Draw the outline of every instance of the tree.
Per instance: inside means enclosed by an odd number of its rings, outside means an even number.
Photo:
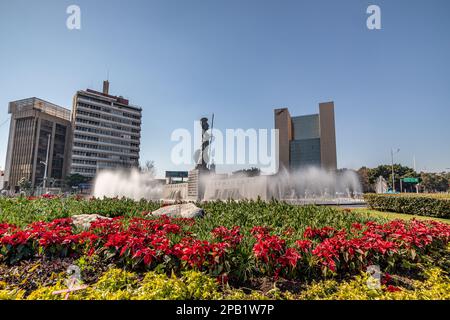
[[[450,191],[450,172],[446,172],[444,175],[448,183],[448,190],[446,191]]]
[[[426,192],[444,192],[448,191],[449,187],[449,181],[445,174],[427,173],[422,172],[421,175],[421,188]]]
[[[365,193],[370,192],[374,192],[374,183],[370,183],[370,179],[369,178],[370,172],[372,169],[365,167],[361,167],[357,172],[362,188],[363,192]]]
[[[369,184],[374,185],[379,177],[382,176],[386,181],[389,187],[392,188],[392,165],[379,165],[377,168],[368,169]],[[398,164],[394,164],[395,184],[395,189],[400,191],[400,179],[408,177],[417,178],[421,176],[415,172],[412,168]]]
[[[378,167],[374,168],[368,169],[368,173],[369,183],[372,185],[376,183],[377,180],[381,175],[385,180],[389,180],[391,176],[392,169],[390,165],[379,165]]]
[[[156,168],[154,164],[154,161],[147,160],[144,165],[145,166],[139,166],[139,168],[141,172],[149,174],[151,177],[155,177],[156,173]]]
[[[84,176],[80,174],[75,173],[70,175],[65,178],[65,183],[70,187],[78,187],[80,184],[85,183],[89,181],[89,178]]]
[[[19,180],[19,182],[18,183],[21,191],[25,191],[26,192],[30,191],[31,187],[31,183],[27,178],[23,177]]]
[[[450,172],[434,173],[427,173],[421,172],[420,174],[411,168],[409,167],[398,164],[394,164],[395,182],[395,189],[399,191],[400,189],[400,179],[407,178],[419,178],[421,189],[425,192],[447,192],[450,188]],[[386,181],[389,187],[392,188],[392,165],[379,165],[377,168],[371,168],[363,167],[358,170],[358,173],[364,192],[373,192],[373,187],[379,177],[382,176]],[[402,183],[402,190],[404,191],[415,192],[416,183]]]
[[[233,172],[232,175],[236,176],[240,176],[251,177],[260,176],[261,172],[261,171],[259,168],[253,167],[249,169],[244,169],[238,170]]]

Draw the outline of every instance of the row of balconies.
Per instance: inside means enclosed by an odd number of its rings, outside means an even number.
[[[101,119],[103,118],[97,118],[87,115],[81,113],[77,113],[75,119],[77,119],[79,117],[84,119],[101,123],[109,123],[122,126],[129,127],[132,129],[141,128],[140,124],[138,125],[129,124],[120,122],[116,122],[111,120]],[[78,122],[75,120],[76,124]]]

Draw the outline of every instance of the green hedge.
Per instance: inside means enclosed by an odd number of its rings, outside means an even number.
[[[450,218],[450,199],[431,197],[421,195],[413,196],[415,195],[375,194],[365,194],[364,198],[370,208],[375,210],[393,212],[426,216],[442,218]]]

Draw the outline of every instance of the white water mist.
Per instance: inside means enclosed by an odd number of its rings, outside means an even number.
[[[272,198],[283,200],[293,200],[318,199],[328,200],[339,199],[349,199],[360,196],[362,189],[357,175],[354,171],[346,170],[337,172],[329,171],[320,168],[312,167],[290,172],[284,170],[275,175],[265,175],[253,177],[237,176],[231,176],[227,178],[211,176],[206,176],[202,179],[205,185],[205,200],[248,199],[256,199],[260,197],[268,200]]]
[[[151,200],[160,200],[162,196],[163,186],[156,180],[153,177],[150,173],[145,172],[141,172],[136,169],[130,170],[109,170],[101,171],[97,176],[94,183],[93,196],[98,198],[107,197],[124,197],[136,200],[144,199]]]
[[[277,184],[281,191],[280,198],[300,199],[317,198],[341,198],[345,197],[349,198],[361,193],[362,189],[356,172],[350,170],[346,170],[338,172],[330,171],[315,167],[309,167],[304,169],[296,170],[290,173],[284,172],[280,173],[276,178]]]

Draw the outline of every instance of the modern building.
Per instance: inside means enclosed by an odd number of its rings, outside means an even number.
[[[25,179],[30,183],[32,188],[42,186],[44,177],[48,177],[49,186],[58,186],[62,184],[68,165],[68,149],[71,128],[70,117],[70,110],[34,97],[26,99],[10,102],[8,111],[11,115],[10,127],[4,179],[5,187],[18,192],[20,179]]]
[[[329,170],[337,170],[336,144],[335,131],[334,102],[319,103],[319,113],[317,114],[291,117],[288,108],[274,109],[275,125],[275,129],[279,129],[279,167],[289,170],[293,170],[312,166],[319,167]]]
[[[93,179],[99,170],[108,169],[137,167],[139,163],[140,140],[141,134],[141,120],[142,108],[129,104],[128,100],[120,96],[109,95],[109,82],[104,80],[102,92],[89,89],[77,92],[73,98],[72,121],[72,135],[70,169],[70,174],[79,174]]]

